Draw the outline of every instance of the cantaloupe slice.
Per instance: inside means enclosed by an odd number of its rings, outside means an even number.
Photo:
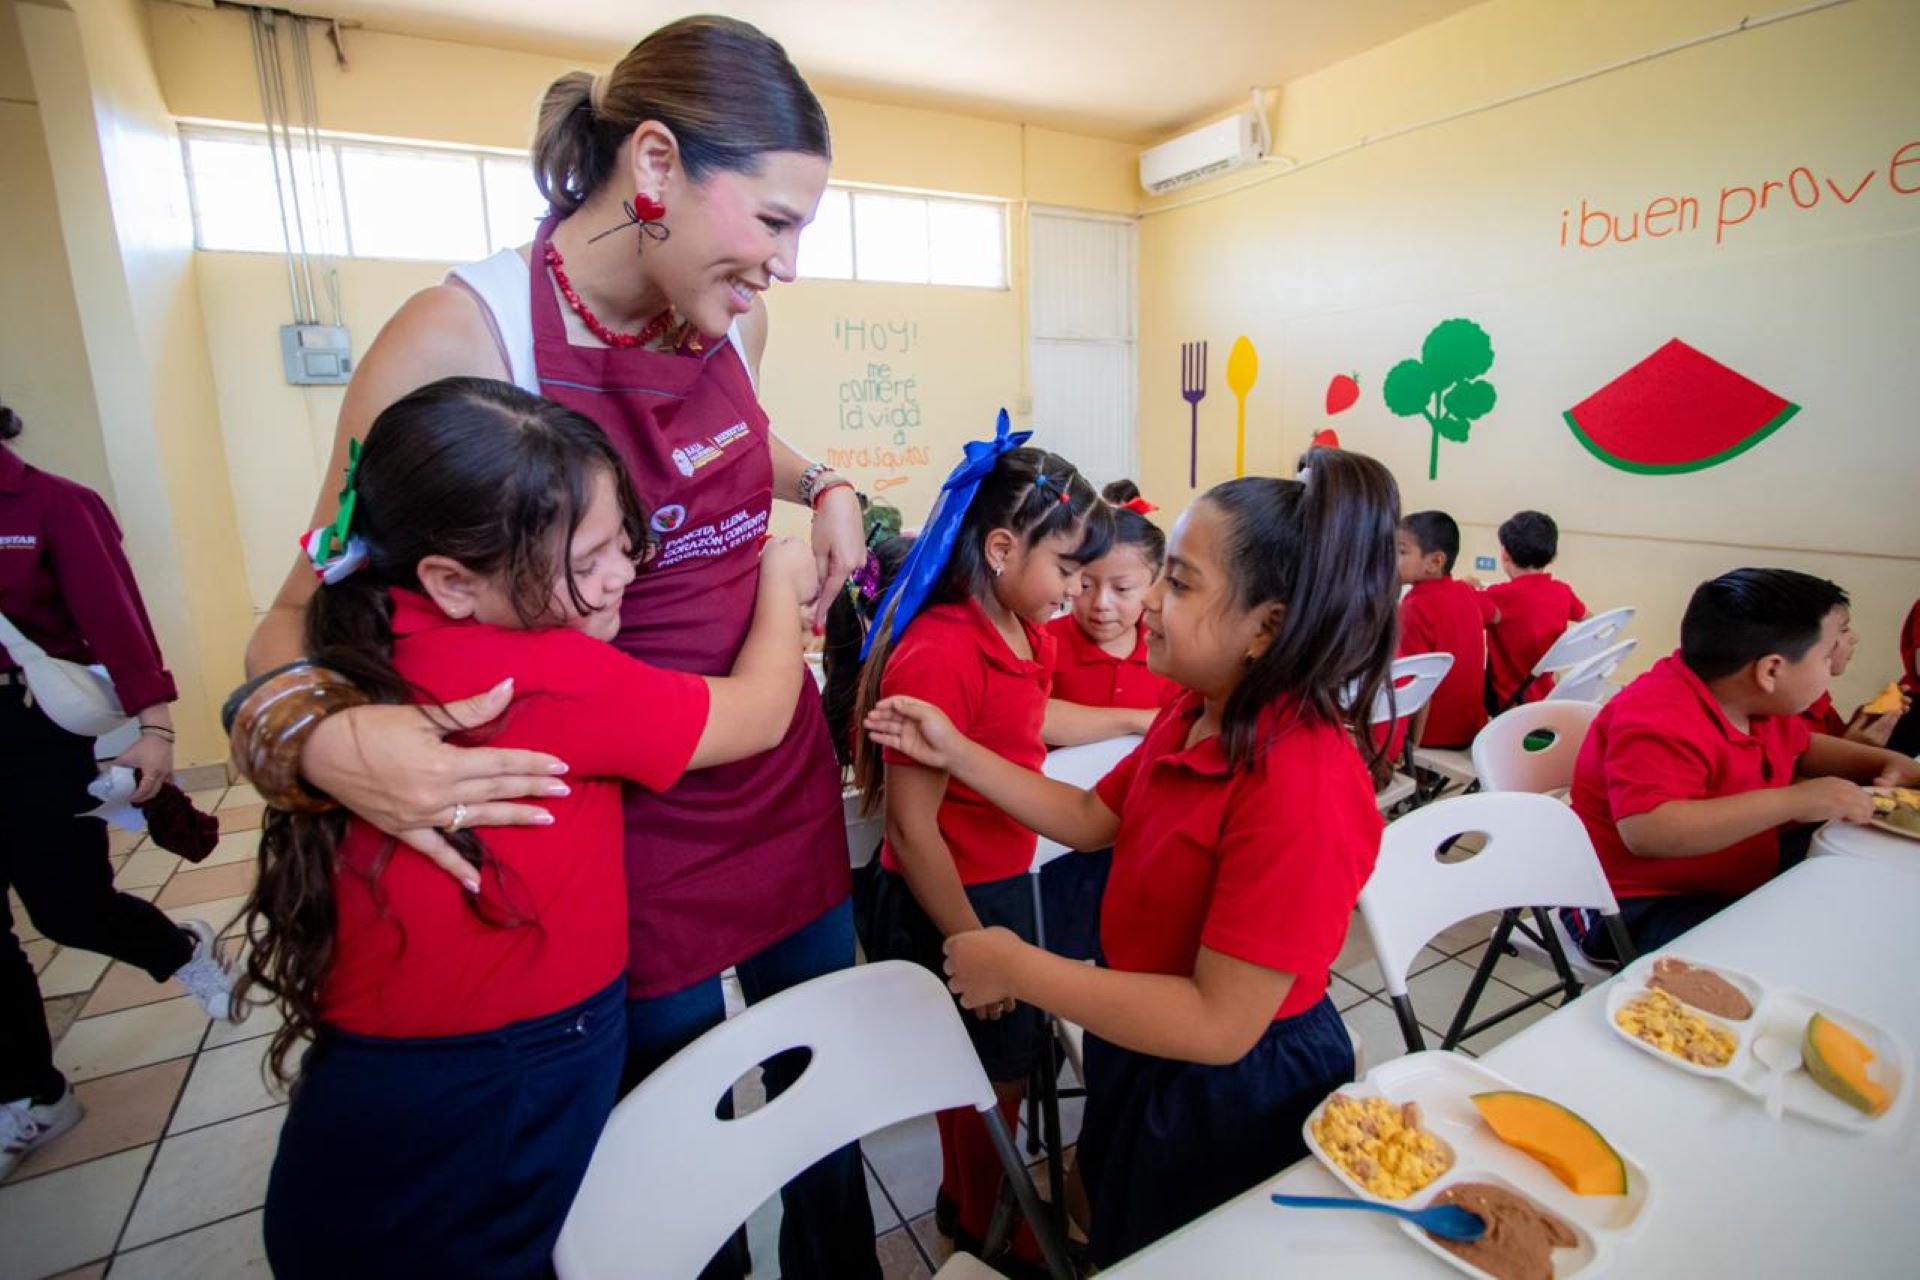
[[[1863,706],[1862,710],[1868,715],[1882,715],[1902,711],[1904,704],[1902,693],[1899,682],[1891,682],[1870,701]]]
[[[1628,1176],[1624,1159],[1587,1121],[1560,1104],[1540,1096],[1518,1091],[1492,1091],[1472,1095],[1472,1100],[1498,1138],[1545,1165],[1569,1189],[1580,1195],[1624,1195],[1628,1190]]]
[[[1873,1051],[1859,1038],[1836,1022],[1815,1013],[1807,1024],[1803,1046],[1803,1057],[1807,1071],[1813,1080],[1835,1096],[1871,1116],[1876,1116],[1886,1111],[1893,1100],[1891,1092],[1868,1077],[1867,1067],[1875,1058]]]

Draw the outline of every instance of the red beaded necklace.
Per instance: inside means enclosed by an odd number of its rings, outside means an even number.
[[[569,306],[591,333],[609,347],[623,349],[644,347],[664,336],[674,323],[674,313],[670,307],[649,320],[637,333],[618,333],[606,326],[583,301],[572,285],[564,269],[564,258],[550,240],[545,247],[544,257],[562,294]]]

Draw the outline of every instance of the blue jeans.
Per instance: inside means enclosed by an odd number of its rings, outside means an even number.
[[[782,1189],[783,1215],[780,1236],[780,1274],[790,1280],[879,1280],[874,1227],[858,1143],[852,1143],[826,1156]],[[665,996],[629,1000],[627,1007],[628,1050],[623,1092],[725,1018],[724,996],[718,975]],[[808,925],[734,966],[749,1005],[810,979],[851,966],[855,958],[851,904],[845,900]],[[743,1231],[702,1271],[702,1280],[743,1280],[750,1268]],[[763,1066],[768,1098],[776,1097],[801,1074],[808,1058],[804,1050],[777,1056]]]

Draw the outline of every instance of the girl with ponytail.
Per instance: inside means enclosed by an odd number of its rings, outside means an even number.
[[[726,678],[663,671],[612,647],[625,591],[647,549],[646,521],[612,444],[586,417],[497,381],[449,377],[408,394],[380,413],[352,462],[337,521],[306,540],[319,583],[306,611],[306,662],[253,690],[263,707],[235,737],[235,749],[256,777],[291,776],[293,747],[317,706],[402,706],[476,750],[564,752],[571,769],[542,783],[549,823],[479,832],[468,827],[469,802],[456,802],[444,832],[463,860],[458,880],[421,858],[396,856],[396,840],[302,785],[268,809],[246,924],[252,946],[236,999],[257,988],[282,1014],[268,1061],[293,1094],[266,1196],[265,1243],[276,1276],[335,1278],[359,1273],[514,1277],[540,1275],[615,1096],[626,1047],[622,980],[628,948],[621,806],[624,783],[660,791],[685,772],[769,749],[802,685],[798,612],[815,590],[812,556],[796,541],[773,542],[763,554],[752,630]],[[477,733],[446,708],[454,694],[506,686],[506,713]]]
[[[866,722],[872,742],[962,784],[1018,822],[1078,850],[1115,848],[1102,910],[1103,968],[1049,954],[995,927],[948,937],[945,950],[951,985],[969,1009],[1025,1000],[1084,1026],[1089,1095],[1077,1153],[1089,1209],[1090,1260],[1104,1267],[1190,1221],[1302,1154],[1303,1118],[1330,1090],[1353,1077],[1353,1047],[1326,994],[1329,972],[1378,851],[1381,823],[1353,727],[1387,679],[1394,648],[1396,485],[1382,465],[1357,453],[1324,452],[1306,482],[1249,477],[1207,491],[1173,527],[1165,566],[1144,605],[1149,665],[1183,688],[1156,719],[1139,748],[1089,791],[1052,781],[969,740],[938,707],[908,696],[883,700]]]

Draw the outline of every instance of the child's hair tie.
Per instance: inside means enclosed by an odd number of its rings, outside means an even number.
[[[880,565],[877,556],[869,550],[863,565],[848,578],[848,586],[854,590],[860,600],[870,602],[877,598],[879,591]]]
[[[1058,502],[1067,504],[1071,499],[1069,488],[1071,473],[1065,480],[1057,480],[1042,471],[1035,476],[1034,487],[1044,492],[1056,493]]]
[[[331,524],[313,529],[300,539],[301,547],[320,581],[327,585],[333,585],[355,572],[367,562],[368,550],[365,540],[351,533],[357,502],[356,474],[361,452],[359,439],[349,439],[344,488],[339,493],[336,520]]]
[[[1153,513],[1159,509],[1156,504],[1152,503],[1143,497],[1137,497],[1119,505],[1121,509],[1143,516]]]

